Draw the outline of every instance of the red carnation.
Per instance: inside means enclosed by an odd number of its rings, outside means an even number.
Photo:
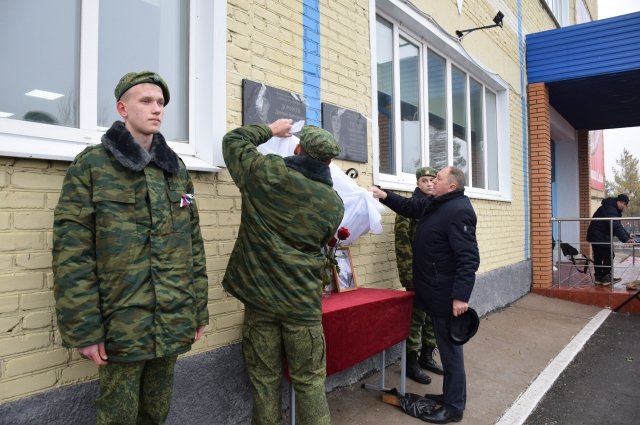
[[[334,237],[333,236],[329,242],[328,241],[328,246],[333,247],[335,247],[338,241],[337,240],[335,236]]]
[[[349,230],[345,227],[340,227],[342,228],[339,228],[337,233],[338,239],[342,240],[346,240],[350,235],[350,234]]]

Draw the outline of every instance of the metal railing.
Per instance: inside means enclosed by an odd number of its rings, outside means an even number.
[[[554,241],[554,247],[557,251],[557,259],[556,263],[557,267],[557,285],[560,286],[561,282],[560,266],[576,267],[573,263],[563,263],[562,260],[564,256],[561,249],[561,243],[577,244],[577,248],[580,253],[585,255],[583,247],[597,245],[609,245],[611,258],[612,257],[610,274],[611,276],[610,289],[613,290],[614,276],[616,266],[613,260],[615,252],[623,252],[630,251],[633,258],[633,265],[635,265],[635,252],[637,243],[631,244],[619,242],[614,239],[613,225],[614,221],[622,222],[624,228],[632,235],[636,235],[640,229],[640,217],[631,217],[613,218],[609,217],[601,218],[591,218],[574,217],[572,218],[551,218],[552,226],[557,225],[557,237]],[[564,240],[562,234],[562,223],[566,222],[579,223],[584,221],[588,222],[597,221],[609,221],[609,240],[612,242],[590,242],[586,240],[586,233],[583,239],[576,241]],[[618,269],[626,267],[618,266]]]

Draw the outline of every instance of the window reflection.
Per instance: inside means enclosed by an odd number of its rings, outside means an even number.
[[[394,131],[393,86],[393,37],[391,24],[378,16],[376,29],[377,43],[376,47],[377,59],[377,75],[378,109],[379,151],[379,169],[381,173],[391,174],[395,174],[395,154]]]
[[[99,126],[108,127],[116,120],[121,119],[116,110],[113,91],[121,76],[128,72],[147,70],[156,72],[162,76],[169,86],[171,98],[162,126],[162,133],[169,141],[187,141],[188,93],[188,2],[177,0],[157,0],[152,2],[139,0],[110,0],[100,2],[98,64],[98,97],[97,114]]]
[[[481,188],[486,188],[485,175],[485,155],[483,119],[483,93],[482,86],[476,81],[470,78],[470,110],[471,146],[471,160],[472,178],[469,186]]]
[[[468,151],[467,134],[467,119],[466,96],[466,74],[456,67],[452,67],[452,103],[453,125],[453,165],[464,171],[467,182],[469,182],[468,167],[468,159],[469,155]]]
[[[80,0],[22,0],[20,1],[3,1],[0,16],[0,54],[3,64],[0,69],[0,117],[78,128],[79,122],[78,94],[79,88],[79,26]]]
[[[447,136],[447,106],[446,83],[446,61],[445,59],[429,50],[427,54],[428,60],[428,89],[429,129],[429,165],[437,169],[441,169],[448,165]]]
[[[421,92],[420,87],[420,79],[419,48],[403,37],[399,37],[400,75],[401,129],[402,165],[402,172],[413,174],[417,168],[421,165],[421,156],[420,99]]]
[[[485,118],[486,124],[486,129],[487,165],[488,189],[493,190],[499,190],[498,167],[498,135],[497,112],[497,105],[496,94],[485,88],[485,94],[486,114]]]

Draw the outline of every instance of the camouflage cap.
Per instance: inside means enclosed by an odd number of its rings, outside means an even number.
[[[170,95],[168,87],[165,81],[156,73],[149,71],[142,71],[140,72],[131,72],[126,74],[121,78],[114,91],[116,100],[120,100],[124,93],[132,87],[139,84],[146,83],[150,83],[159,86],[162,90],[164,98],[164,104],[166,105],[169,103]]]
[[[335,140],[335,138],[328,131],[316,126],[310,125],[305,125],[299,133],[300,144],[306,153],[310,156],[321,161],[326,161],[338,156],[340,152],[340,147]]]
[[[434,168],[430,167],[421,167],[416,170],[416,178],[417,180],[424,176],[436,177],[438,171]]]

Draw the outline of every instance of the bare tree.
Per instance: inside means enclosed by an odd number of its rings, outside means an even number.
[[[640,216],[640,188],[639,159],[636,158],[625,148],[620,156],[616,161],[617,166],[612,168],[613,180],[605,179],[605,195],[608,197],[614,197],[619,194],[624,193],[628,195],[630,199],[629,206],[625,209],[624,216],[632,217],[636,217]]]

